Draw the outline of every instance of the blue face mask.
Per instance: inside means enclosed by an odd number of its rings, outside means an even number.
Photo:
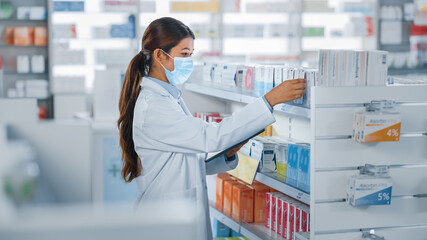
[[[166,76],[169,82],[174,85],[178,84],[182,84],[186,82],[191,74],[192,74],[193,68],[193,58],[191,57],[177,57],[173,58],[167,53],[161,49],[163,52],[174,60],[174,70],[172,71],[167,70],[163,65],[159,62],[164,69],[165,71]]]

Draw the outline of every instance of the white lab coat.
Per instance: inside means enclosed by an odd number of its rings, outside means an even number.
[[[238,160],[232,162],[226,161],[225,154],[206,163],[207,153],[222,151],[248,138],[274,122],[275,118],[266,104],[261,98],[250,104],[219,123],[207,123],[191,115],[181,98],[175,98],[163,87],[149,78],[142,78],[141,91],[134,110],[133,137],[136,152],[141,160],[142,170],[141,176],[137,177],[136,181],[141,194],[136,204],[142,204],[146,201],[158,201],[183,198],[194,202],[196,216],[195,239],[212,239],[206,183],[206,174],[214,174],[230,170],[236,167]]]

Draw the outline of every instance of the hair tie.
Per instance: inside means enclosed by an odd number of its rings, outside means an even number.
[[[145,57],[144,53],[141,51],[139,51],[139,54],[144,57]]]

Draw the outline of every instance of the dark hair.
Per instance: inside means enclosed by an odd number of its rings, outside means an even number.
[[[139,176],[142,170],[138,161],[139,159],[135,149],[133,138],[133,125],[134,109],[140,90],[140,85],[141,79],[149,73],[152,62],[152,55],[154,50],[159,48],[169,53],[172,48],[179,44],[182,39],[189,37],[195,38],[193,33],[190,28],[178,20],[169,17],[165,17],[153,21],[146,29],[142,38],[142,49],[129,63],[124,79],[119,101],[119,106],[120,116],[117,122],[120,138],[120,146],[122,150],[122,155],[123,167],[121,173],[126,182],[130,182],[135,178]]]

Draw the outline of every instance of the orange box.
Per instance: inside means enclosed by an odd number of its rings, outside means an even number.
[[[48,45],[48,32],[46,27],[35,27],[34,30],[34,45],[37,46],[44,46]]]
[[[216,207],[219,211],[223,211],[224,192],[224,181],[227,180],[231,180],[230,176],[228,174],[224,173],[220,173],[217,175],[216,184]]]
[[[8,45],[14,45],[14,28],[12,27],[8,27],[4,29],[5,33],[4,31],[5,39],[5,44]]]
[[[256,183],[258,184],[253,184],[252,186],[254,189],[254,222],[257,223],[264,223],[265,221],[265,209],[266,193],[269,192],[270,188],[260,183]]]
[[[14,32],[14,45],[19,46],[29,46],[34,44],[34,28],[26,27],[15,27]]]
[[[230,180],[226,180],[224,181],[223,194],[223,213],[230,217],[232,217],[232,200],[233,194],[232,196],[233,185],[240,184],[236,181],[231,179]]]
[[[232,212],[232,218],[236,221],[244,220],[243,221],[251,224],[254,220],[254,188],[244,184],[234,184],[232,192],[233,193]]]

